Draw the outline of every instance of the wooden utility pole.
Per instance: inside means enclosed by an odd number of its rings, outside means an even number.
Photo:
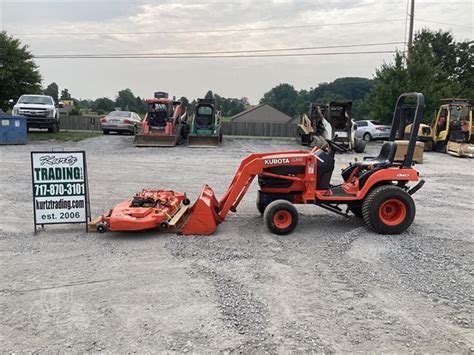
[[[407,60],[409,60],[411,56],[412,47],[413,41],[413,36],[414,20],[415,0],[411,0],[410,17],[409,31],[408,46]]]

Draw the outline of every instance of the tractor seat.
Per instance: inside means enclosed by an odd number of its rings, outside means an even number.
[[[363,169],[367,169],[369,166],[373,166],[375,168],[382,168],[387,167],[392,165],[396,154],[397,146],[395,142],[389,141],[383,144],[380,151],[379,155],[375,158],[371,157],[366,157],[362,162],[358,162],[353,164]]]
[[[349,178],[353,171],[357,168],[361,171],[367,170],[371,166],[375,169],[381,168],[388,167],[392,165],[394,160],[397,147],[395,142],[388,141],[383,144],[380,151],[379,155],[376,157],[365,157],[363,161],[352,164],[343,170],[341,174],[345,182]]]

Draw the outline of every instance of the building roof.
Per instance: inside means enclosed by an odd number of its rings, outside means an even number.
[[[255,122],[278,123],[289,123],[292,119],[292,117],[280,111],[268,104],[261,104],[254,107],[248,109],[232,117],[230,121],[237,122]]]

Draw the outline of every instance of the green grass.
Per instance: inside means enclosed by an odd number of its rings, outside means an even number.
[[[55,133],[50,133],[46,131],[39,131],[35,132],[28,132],[28,141],[34,141],[53,140],[64,141],[62,142],[70,141],[77,142],[89,138],[93,138],[102,135],[98,132],[78,131],[62,131]]]

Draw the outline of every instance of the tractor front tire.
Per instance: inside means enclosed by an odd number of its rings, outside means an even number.
[[[269,230],[273,233],[279,235],[285,235],[289,234],[294,231],[298,223],[298,213],[296,209],[293,204],[285,200],[275,200],[268,205],[265,209],[263,216],[266,225]]]
[[[413,222],[416,212],[415,205],[411,195],[404,190],[396,186],[390,185],[377,187],[368,194],[363,203],[362,208],[362,214],[364,221],[370,229],[380,234],[399,234],[405,231]]]

